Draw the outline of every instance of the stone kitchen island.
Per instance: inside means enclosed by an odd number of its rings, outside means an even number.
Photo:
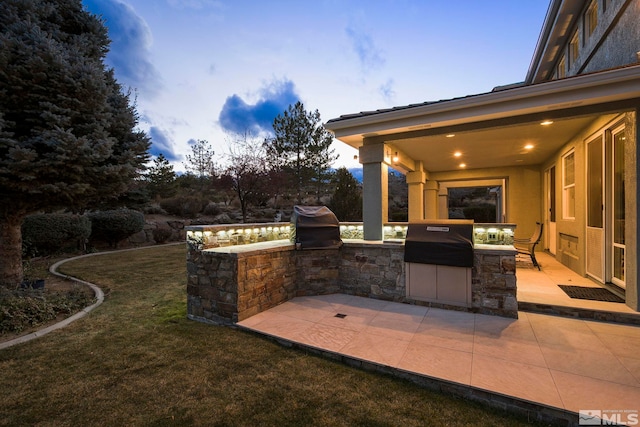
[[[276,306],[297,296],[304,296],[342,293],[384,300],[517,318],[516,251],[512,245],[475,243],[474,247],[470,302],[467,306],[453,306],[432,301],[426,301],[407,296],[405,275],[404,246],[403,240],[383,241],[367,241],[359,239],[344,239],[340,248],[296,250],[295,245],[287,239],[277,238],[286,234],[286,224],[264,226],[265,233],[275,236],[274,240],[253,238],[254,243],[226,246],[213,243],[211,236],[220,235],[222,226],[193,226],[187,228],[187,299],[188,317],[194,320],[216,323],[235,323]],[[259,227],[248,225],[244,229],[255,231]],[[240,235],[248,235],[252,232],[240,231]],[[280,230],[272,231],[277,226]]]

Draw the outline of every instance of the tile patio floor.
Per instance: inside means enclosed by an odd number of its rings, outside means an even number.
[[[571,412],[587,409],[640,411],[640,326],[591,321],[520,311],[518,319],[513,319],[390,302],[342,294],[299,297],[238,323],[241,327],[305,347],[320,349],[356,360],[367,361],[393,369],[492,393]],[[553,258],[539,257],[544,272],[525,268],[518,270],[519,297],[546,299],[554,304],[573,303],[555,291],[557,283],[588,285],[585,279],[552,265]],[[607,303],[590,303],[602,309],[626,310],[625,304]],[[538,286],[528,286],[524,283],[537,277]],[[540,296],[541,290],[545,286],[552,295]]]

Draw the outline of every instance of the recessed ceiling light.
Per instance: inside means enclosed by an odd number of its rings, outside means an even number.
[[[524,148],[528,150],[530,150],[535,147],[534,146],[533,144],[526,144]]]
[[[447,133],[446,138],[451,138],[455,136],[455,134],[448,134]]]
[[[546,120],[542,122],[541,121],[540,125],[547,126],[553,124],[553,121],[551,120]]]
[[[456,151],[454,154],[455,157],[459,157],[463,155],[462,154],[460,151]]]

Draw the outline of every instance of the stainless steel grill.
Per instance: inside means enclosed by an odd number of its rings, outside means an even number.
[[[291,239],[296,245],[296,249],[318,249],[337,248],[343,245],[340,235],[339,223],[336,216],[331,210],[324,206],[294,206],[293,214],[291,218]]]
[[[466,267],[473,267],[473,221],[457,220],[453,221],[445,221],[421,223],[409,223],[405,243],[405,262]]]
[[[434,222],[412,223],[408,225],[404,256],[405,266],[407,297],[447,305],[471,307],[471,279],[474,255],[473,250],[473,221],[461,220],[447,220]]]

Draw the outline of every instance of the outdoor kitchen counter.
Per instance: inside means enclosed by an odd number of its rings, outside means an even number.
[[[226,246],[204,249],[203,252],[211,252],[231,254],[233,253],[240,254],[240,253],[247,254],[254,252],[260,252],[278,250],[295,250],[295,245],[288,240],[276,240],[272,241],[268,241],[239,245]]]
[[[340,248],[299,250],[287,238],[249,244],[204,248],[196,241],[189,242],[187,260],[188,317],[195,320],[222,322],[237,322],[298,296],[344,293],[400,302],[419,303],[406,294],[405,278],[404,245],[403,240],[368,241],[357,239],[344,239]],[[474,262],[470,311],[517,318],[515,263],[516,249],[510,245],[475,244],[474,249]]]
[[[504,245],[482,244],[474,244],[474,251],[481,251],[484,253],[490,253],[494,252],[498,255],[503,255],[506,253],[511,253],[515,255],[517,252],[513,245]]]

